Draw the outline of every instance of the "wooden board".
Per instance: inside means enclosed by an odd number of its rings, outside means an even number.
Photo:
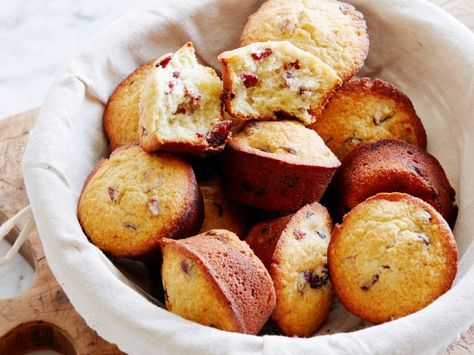
[[[52,349],[66,355],[99,354],[123,354],[116,346],[105,341],[94,331],[87,326],[85,322],[74,309],[63,291],[56,281],[47,264],[38,234],[34,231],[21,249],[22,254],[37,272],[32,287],[16,298],[0,300],[0,354],[23,354],[29,351],[43,349]],[[0,224],[6,219],[28,204],[28,200],[22,178],[20,164],[27,141],[29,132],[33,127],[37,111],[33,110],[0,121]],[[17,233],[11,233],[10,241],[15,238]]]

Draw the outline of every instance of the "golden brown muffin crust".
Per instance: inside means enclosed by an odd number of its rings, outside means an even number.
[[[310,336],[316,331],[325,319],[330,310],[332,303],[332,292],[329,280],[327,265],[327,247],[332,229],[332,221],[326,208],[315,202],[304,207],[294,214],[258,224],[250,231],[247,241],[256,254],[264,263],[270,272],[275,286],[277,301],[272,317],[283,334],[290,336]]]
[[[400,90],[389,83],[379,79],[363,78],[362,79],[346,82],[332,97],[315,124],[311,125],[340,160],[344,159],[351,150],[361,143],[386,139],[396,139],[406,141],[425,150],[427,143],[426,134],[422,123],[416,112],[410,99]]]
[[[142,65],[135,70],[125,79],[120,83],[111,96],[104,110],[103,123],[104,131],[109,141],[111,151],[123,145],[139,141],[139,134],[138,130],[140,114],[139,113],[139,100],[142,88],[146,80],[153,69],[156,59],[154,59]]]
[[[455,202],[455,193],[442,167],[436,158],[424,150],[402,141],[390,140],[383,140],[378,142],[361,144],[347,156],[334,178],[329,189],[330,200],[340,215],[344,214],[367,198],[381,192],[404,192],[420,198],[430,204],[452,225],[455,221],[457,209]]]
[[[332,284],[338,297],[347,309],[360,318],[375,323],[381,323],[413,313],[428,305],[450,288],[457,271],[458,252],[453,234],[442,216],[428,204],[418,198],[402,193],[380,193],[360,204],[344,217],[344,221],[334,229],[328,251],[329,270]]]
[[[78,204],[78,218],[84,231],[94,244],[112,256],[148,259],[158,254],[160,238],[182,238],[191,235],[199,230],[203,219],[203,200],[191,166],[180,158],[167,154],[148,154],[135,144],[129,144],[116,149],[108,159],[102,159],[91,172],[84,185]]]
[[[167,244],[179,245],[202,264],[209,276],[213,278],[215,285],[220,289],[227,304],[232,310],[238,329],[227,329],[255,335],[262,327],[270,315],[275,305],[275,295],[271,278],[261,261],[255,255],[245,242],[239,240],[234,233],[224,230],[212,230],[193,237],[181,240],[174,240],[164,239],[162,243],[166,249]]]
[[[343,81],[349,80],[362,67],[369,50],[369,38],[367,32],[367,27],[363,15],[351,5],[340,1],[298,0],[270,0],[263,3],[256,13],[250,16],[241,36],[241,45],[244,46],[254,42],[287,40],[296,46],[317,56],[336,71]]]
[[[340,162],[324,144],[317,134],[300,123],[293,121],[273,121],[259,122],[253,121],[246,124],[241,132],[234,134],[230,140],[221,158],[221,171],[226,188],[225,192],[232,200],[259,208],[276,211],[296,211],[306,204],[320,199]]]

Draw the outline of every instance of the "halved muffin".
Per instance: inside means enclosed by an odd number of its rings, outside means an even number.
[[[246,240],[257,256],[262,260],[269,271],[275,286],[276,296],[276,306],[271,316],[283,334],[290,336],[310,336],[317,330],[327,317],[333,302],[333,294],[329,278],[327,260],[327,249],[332,229],[332,221],[327,209],[315,202],[304,207],[292,215],[260,223],[252,228]]]
[[[380,79],[363,78],[345,83],[331,98],[315,124],[311,126],[323,139],[328,146],[336,155],[342,161],[353,148],[362,143],[387,139],[396,139],[405,141],[425,150],[427,143],[426,133],[422,123],[416,112],[410,99],[399,89],[387,82]]]
[[[420,198],[431,205],[453,226],[457,212],[455,201],[455,191],[451,186],[444,170],[436,158],[424,150],[402,141],[392,140],[382,140],[377,142],[361,144],[350,153],[343,162],[341,168],[337,171],[329,189],[329,202],[341,216],[369,197],[381,192],[403,192]]]
[[[364,320],[375,323],[385,322],[408,315],[425,307],[448,290],[451,286],[457,271],[458,253],[454,237],[447,223],[433,207],[420,199],[403,193],[380,193],[359,204],[345,216],[342,224],[335,227],[328,247],[328,257],[330,276],[334,290],[342,304],[351,312]]]
[[[150,152],[160,150],[179,152],[202,156],[222,150],[230,130],[230,122],[223,119],[221,96],[223,90],[221,81],[214,69],[199,64],[196,57],[192,43],[188,42],[174,54],[167,54],[157,59],[155,68],[144,85],[140,99],[140,143],[145,150]]]
[[[331,68],[315,56],[302,50],[286,41],[270,41],[253,43],[244,47],[222,53],[219,57],[223,70],[226,111],[237,120],[276,120],[282,118],[295,118],[307,125],[314,122],[335,89],[341,85],[342,81]]]
[[[282,120],[284,121],[253,121],[246,123],[242,130],[234,135],[229,141],[221,159],[221,171],[228,196],[234,200],[258,208],[274,211],[296,211],[306,204],[319,200],[323,194],[336,170],[340,165],[339,161],[314,131],[295,121]]]
[[[96,246],[111,256],[146,259],[150,259],[159,254],[160,239],[165,238],[185,238],[197,232],[201,226],[203,219],[203,200],[191,166],[181,158],[165,153],[155,154],[146,152],[137,145],[126,145],[115,150],[108,159],[102,159],[91,172],[84,185],[78,204],[78,218],[85,233]]]
[[[275,305],[275,293],[270,276],[262,263],[245,242],[241,241],[234,233],[224,230],[212,230],[193,237],[181,240],[163,239],[162,244],[163,261],[162,272],[162,279],[165,292],[165,302],[168,310],[189,320],[228,331],[252,334],[257,334],[269,317]]]
[[[103,122],[104,131],[109,141],[110,148],[111,152],[122,145],[139,142],[139,121],[140,117],[139,108],[139,102],[142,89],[151,72],[153,71],[156,60],[156,58],[142,65],[135,70],[125,79],[119,84],[109,99],[104,111]]]

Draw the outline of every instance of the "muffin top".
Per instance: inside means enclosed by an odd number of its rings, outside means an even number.
[[[103,250],[115,256],[141,256],[159,245],[160,239],[164,236],[171,236],[186,223],[195,223],[188,210],[193,208],[197,210],[203,207],[198,205],[200,193],[191,166],[181,158],[167,154],[149,154],[136,145],[126,145],[114,151],[109,159],[101,160],[87,179],[80,197],[78,212],[79,219],[84,230],[93,243]]]
[[[329,245],[329,266],[332,284],[341,302],[353,313],[363,319],[376,323],[380,323],[412,313],[426,306],[450,288],[456,273],[458,253],[453,234],[444,219],[430,205],[419,199],[403,193],[382,193],[370,198],[356,207],[344,217],[343,223],[335,228]]]
[[[362,66],[367,55],[369,47],[369,41],[366,24],[363,15],[352,6],[347,3],[336,1],[300,0],[270,0],[263,3],[257,12],[250,16],[241,36],[241,45],[246,45],[253,42],[287,40],[296,46],[315,55],[331,67],[344,81],[350,79]]]
[[[345,158],[351,150],[361,143],[376,141],[384,139],[394,139],[401,140],[419,147],[425,150],[427,143],[426,134],[422,123],[416,112],[410,99],[396,87],[380,79],[363,78],[345,83],[331,98],[316,122],[310,127],[315,129],[329,147],[341,161]]]
[[[229,142],[229,146],[235,149],[267,157],[272,159],[283,160],[296,164],[309,165],[319,165],[339,167],[340,163],[336,157],[324,143],[322,139],[316,133],[299,122],[287,120],[281,121],[252,121],[246,124],[241,131],[233,135]]]
[[[104,130],[109,140],[110,149],[113,150],[123,145],[133,143],[139,141],[139,120],[140,118],[139,105],[140,96],[142,88],[151,72],[153,71],[155,60],[152,60],[139,67],[120,83],[111,96],[105,108],[103,120]]]

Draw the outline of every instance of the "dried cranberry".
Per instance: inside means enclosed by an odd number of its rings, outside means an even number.
[[[268,57],[272,54],[272,50],[270,48],[266,48],[265,50],[259,53],[252,53],[251,55],[254,60],[261,60]]]
[[[169,57],[164,58],[161,62],[156,65],[156,67],[157,67],[161,66],[162,68],[166,68],[167,64],[168,65],[172,58],[172,55],[167,56]]]
[[[123,223],[123,226],[128,229],[132,231],[136,231],[138,228],[138,226],[130,222],[127,221]]]
[[[170,93],[172,91],[175,85],[174,81],[170,81],[168,85],[168,86],[170,90]]]
[[[248,88],[253,87],[257,85],[259,81],[258,76],[254,74],[244,73],[240,75],[240,76],[243,81],[244,85]]]
[[[363,285],[360,288],[364,291],[368,291],[371,287],[373,285],[379,280],[379,276],[378,274],[374,274],[371,279]]]
[[[293,68],[297,70],[301,69],[301,66],[299,60],[296,60],[296,61],[284,64],[284,69],[286,70],[291,69]]]
[[[180,73],[176,71],[174,72],[173,73],[173,77],[175,78],[179,78],[180,74]]]
[[[196,132],[195,134],[197,138],[201,139],[204,138],[204,134],[200,133],[201,132]]]
[[[109,186],[108,189],[108,193],[110,198],[113,203],[117,202],[119,194],[119,193],[118,189],[114,186]]]
[[[211,131],[207,134],[206,139],[207,143],[212,147],[218,147],[225,143],[225,141],[230,131],[231,125],[231,121],[223,121],[214,125]]]
[[[183,259],[180,264],[181,268],[184,273],[189,274],[190,270],[192,269],[194,265],[189,261],[185,259]]]
[[[327,264],[324,264],[322,269],[321,271],[321,275],[319,275],[313,271],[309,270],[305,271],[303,274],[304,279],[310,284],[310,287],[314,289],[323,287],[329,280],[329,276]]]
[[[296,240],[300,240],[306,236],[306,233],[300,230],[297,229],[293,231],[293,235],[295,236]]]
[[[313,90],[310,89],[302,86],[302,87],[299,88],[299,94],[302,95],[307,94],[309,95],[313,93]]]

